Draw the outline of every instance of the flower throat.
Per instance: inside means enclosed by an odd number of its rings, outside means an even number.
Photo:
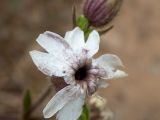
[[[85,66],[80,68],[76,71],[75,75],[75,79],[78,80],[84,80],[87,76],[87,67]]]

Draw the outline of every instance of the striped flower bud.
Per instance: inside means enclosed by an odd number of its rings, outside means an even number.
[[[95,27],[101,27],[111,22],[118,12],[121,6],[122,0],[86,0],[84,4],[83,11],[84,15],[88,20],[90,25],[94,26]]]

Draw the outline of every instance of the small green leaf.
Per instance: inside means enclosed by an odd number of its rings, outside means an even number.
[[[89,120],[89,110],[87,106],[88,105],[84,105],[83,107],[83,111],[82,111],[81,115],[78,120]]]
[[[76,20],[76,25],[82,29],[84,31],[86,31],[88,28],[88,24],[89,26],[88,20],[83,16],[85,15],[83,15],[79,16]]]
[[[89,23],[87,19],[87,17],[86,19],[84,15],[82,15],[80,16],[76,19],[76,25],[80,28],[81,28],[82,31],[84,31],[85,40],[87,40],[90,33],[91,33],[92,30],[93,29],[89,28]]]
[[[23,102],[23,117],[27,117],[26,116],[30,109],[32,101],[31,100],[31,95],[29,90],[27,90],[24,95]]]

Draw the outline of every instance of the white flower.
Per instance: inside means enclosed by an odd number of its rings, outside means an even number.
[[[30,54],[34,63],[38,68],[41,71],[48,76],[52,76],[63,77],[65,82],[69,85],[59,91],[49,102],[44,109],[43,112],[45,118],[50,118],[57,112],[57,120],[77,120],[80,115],[87,95],[91,95],[96,92],[98,88],[108,86],[105,80],[113,78],[122,77],[126,76],[126,73],[116,68],[120,66],[123,66],[121,60],[117,56],[110,54],[106,54],[96,59],[92,59],[93,55],[97,53],[99,49],[99,45],[100,39],[98,32],[94,30],[90,34],[86,43],[85,43],[83,31],[78,27],[71,31],[67,32],[64,39],[57,34],[48,31],[38,36],[37,41],[46,51],[45,53],[34,50],[30,52]]]

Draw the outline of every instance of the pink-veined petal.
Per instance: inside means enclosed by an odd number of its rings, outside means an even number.
[[[91,32],[86,43],[86,49],[89,50],[88,55],[88,57],[91,57],[97,53],[99,49],[100,37],[97,31],[95,30]]]
[[[98,88],[106,88],[110,85],[105,81],[107,80],[100,79],[97,83]]]
[[[71,101],[76,98],[74,97],[77,96],[77,93],[79,89],[79,87],[71,85],[70,85],[66,87],[61,90],[50,100],[46,106],[43,111],[44,118],[49,118],[51,117],[60,110]]]
[[[88,89],[87,90],[89,91],[87,91],[89,95],[91,95],[96,92],[97,88],[97,83],[99,78],[98,78],[94,75],[90,75],[87,79],[87,85]]]
[[[122,71],[117,69],[117,67],[119,67],[123,66],[122,62],[118,56],[110,54],[107,54],[103,55],[98,58],[94,60],[93,59],[93,64],[97,64],[99,67],[104,69],[106,73],[103,77],[100,78],[104,79],[110,79],[115,78],[126,77],[127,75],[126,73]]]
[[[111,54],[105,54],[96,59],[96,61],[97,63],[102,65],[103,66],[109,66],[114,68],[118,67],[122,67],[123,65],[123,64],[119,57],[115,55]]]
[[[75,99],[71,101],[62,108],[58,113],[56,117],[58,120],[77,120],[81,114],[85,99],[85,94],[81,95],[83,94],[79,95],[81,96],[75,97]]]
[[[66,42],[70,45],[72,40],[72,37],[74,32],[73,31],[69,31],[65,33],[65,37],[64,38]]]
[[[67,73],[68,72],[70,71],[70,68],[67,63],[64,63],[66,62],[62,60],[64,59],[59,59],[56,57],[52,56],[52,55],[47,53],[41,52],[34,50],[30,52],[30,56],[31,56],[34,63],[38,68],[40,71],[49,76],[53,76],[51,75],[58,76],[65,76]]]
[[[123,71],[119,70],[117,70],[115,71],[113,76],[115,77],[113,78],[120,78],[127,77],[129,75]]]
[[[82,48],[84,48],[85,44],[84,37],[84,32],[78,27],[77,26],[74,30],[67,32],[65,36],[65,40],[71,47],[74,51],[75,53],[79,52],[77,53],[81,52]]]
[[[128,74],[123,71],[122,71],[118,69],[113,69],[112,67],[108,66],[99,66],[102,67],[105,71],[105,72],[104,76],[101,76],[100,78],[108,80],[109,79],[118,78],[122,78],[128,76]]]
[[[59,52],[67,49],[71,49],[70,48],[66,41],[59,35],[55,33],[48,31],[44,32],[44,33],[39,35],[36,41],[48,52],[55,54],[56,54],[56,52],[60,53]]]
[[[71,47],[69,45],[62,37],[57,34],[52,32],[47,31],[45,32],[42,34],[41,33],[37,39],[37,41],[44,49],[55,57],[59,59],[63,59],[63,60],[68,62],[71,63],[72,61],[72,64],[75,60],[76,59]]]

